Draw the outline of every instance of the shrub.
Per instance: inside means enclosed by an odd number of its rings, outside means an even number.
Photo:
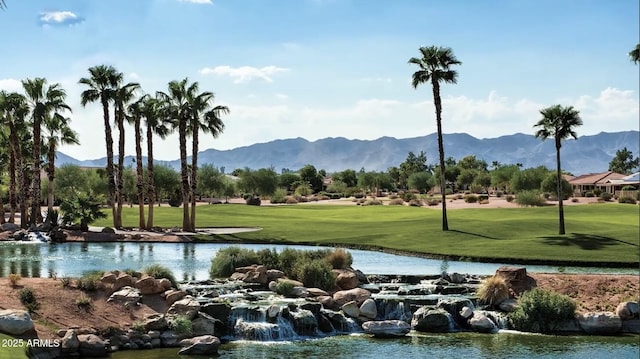
[[[16,286],[18,281],[21,279],[21,275],[20,274],[12,273],[10,274],[9,274],[8,278],[12,287]]]
[[[415,199],[413,199],[409,201],[409,206],[420,207],[424,204],[423,203],[421,200]]]
[[[453,190],[450,188],[446,188],[445,191],[445,195],[451,195],[453,194]]]
[[[480,302],[485,304],[492,305],[492,306],[497,305],[504,300],[509,298],[509,288],[504,278],[499,276],[493,276],[486,279],[479,288],[476,294]]]
[[[256,253],[258,258],[256,262],[263,265],[269,269],[274,269],[278,268],[279,262],[279,256],[276,250],[274,249],[265,248],[260,250]]]
[[[469,194],[464,197],[464,201],[467,203],[476,203],[478,200],[478,196],[477,196],[473,194]]]
[[[310,287],[319,288],[325,290],[330,290],[334,288],[336,276],[332,269],[333,269],[329,263],[323,260],[314,260],[310,261],[298,261],[295,268],[296,278],[303,283],[305,287]]]
[[[487,199],[483,199],[478,202],[478,203],[482,205],[489,204],[489,200]]]
[[[295,274],[293,270],[295,262],[297,261],[299,255],[297,250],[286,248],[280,252],[279,256],[278,265],[278,269],[282,270],[289,277],[294,278]]]
[[[170,269],[159,264],[153,264],[144,268],[143,271],[144,273],[157,279],[165,278],[169,280],[174,288],[178,288],[178,284],[176,280],[174,275]]]
[[[404,204],[404,200],[399,198],[396,198],[391,200],[387,203],[390,205],[402,205]]]
[[[292,294],[295,286],[294,282],[287,280],[282,280],[278,282],[277,281],[275,288],[275,292],[286,297],[290,297]]]
[[[600,194],[600,198],[605,201],[610,201],[613,195],[607,192],[603,192]]]
[[[365,194],[361,192],[357,192],[359,193],[354,193],[353,196],[354,197],[357,199],[361,199],[365,198]]]
[[[219,250],[213,259],[210,268],[210,278],[227,277],[234,273],[236,267],[240,267],[247,266],[258,263],[258,256],[254,251],[234,246]]]
[[[68,288],[70,286],[71,282],[71,278],[67,277],[62,277],[60,280],[63,288]]]
[[[392,194],[387,197],[391,200],[399,199],[398,198],[400,197],[396,194]]]
[[[325,260],[331,265],[333,269],[344,269],[348,268],[352,265],[353,261],[352,255],[347,251],[341,248],[336,248],[327,255],[325,256]]]
[[[505,198],[507,202],[511,203],[515,199],[513,195],[507,195]]]
[[[457,199],[463,199],[464,197],[464,195],[462,194],[458,194],[454,197]]]
[[[274,204],[283,203],[285,203],[287,199],[287,194],[286,190],[282,189],[277,189],[273,195],[271,197],[270,202]]]
[[[293,196],[288,196],[285,201],[286,204],[297,204],[299,202],[297,198]]]
[[[593,192],[594,196],[600,196],[602,192],[602,190],[598,188],[594,189]]]
[[[586,191],[588,192],[585,192],[585,197],[595,197],[595,196],[594,192],[590,191]]]
[[[510,321],[515,329],[523,331],[547,333],[555,330],[560,323],[567,320],[571,320],[575,318],[576,304],[567,296],[548,291],[539,288],[535,288],[522,294],[519,300],[519,307],[513,312],[509,316]]]
[[[91,305],[91,299],[88,297],[84,295],[81,295],[81,296],[77,298],[75,302],[78,307],[87,308],[89,308]]]
[[[623,186],[621,190],[624,191],[634,191],[637,189],[633,186],[629,185],[624,185],[626,186]]]
[[[144,324],[142,322],[136,321],[131,327],[132,330],[139,333],[147,333],[146,328]]]
[[[34,312],[39,308],[39,304],[36,299],[34,291],[30,288],[26,287],[20,290],[18,294],[20,302],[22,303],[29,312]]]
[[[402,197],[405,202],[409,202],[416,199],[416,195],[415,194],[410,192],[405,192]]]
[[[247,205],[260,206],[261,204],[261,200],[259,197],[255,196],[249,196],[245,201]]]
[[[527,207],[530,206],[543,206],[545,203],[544,199],[540,196],[539,192],[532,190],[522,191],[517,194],[516,201],[518,205]]]
[[[63,214],[62,221],[65,225],[71,225],[78,222],[82,231],[88,231],[88,225],[92,223],[98,219],[107,217],[106,213],[102,212],[101,206],[104,201],[102,196],[91,193],[76,193],[72,198],[64,201],[60,206],[60,210]]]
[[[105,272],[99,271],[85,271],[82,275],[77,281],[77,285],[79,289],[86,291],[95,291],[99,288],[100,279]]]
[[[190,334],[193,332],[193,328],[191,320],[187,316],[178,316],[169,323],[169,328],[178,334]]]
[[[571,202],[575,203],[579,202],[578,198],[575,198],[575,197],[571,199]]]
[[[426,204],[429,206],[436,206],[440,204],[441,202],[441,200],[440,199],[430,198],[426,200]]]
[[[634,198],[626,196],[624,196],[618,198],[618,203],[636,204],[637,202]]]
[[[495,196],[499,198],[503,196],[503,192],[501,191],[496,191],[495,194]]]
[[[379,200],[368,200],[361,204],[364,206],[375,205],[382,205],[382,202]]]

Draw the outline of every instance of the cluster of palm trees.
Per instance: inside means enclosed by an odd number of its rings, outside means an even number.
[[[102,105],[107,157],[107,172],[109,187],[108,202],[112,210],[114,228],[122,228],[122,209],[124,201],[123,185],[125,134],[125,121],[134,126],[136,149],[136,164],[137,190],[139,209],[139,227],[151,229],[153,225],[153,209],[155,194],[153,182],[153,138],[154,134],[164,139],[171,131],[178,130],[181,166],[181,190],[183,209],[183,231],[195,231],[196,215],[197,162],[200,132],[208,133],[215,138],[221,134],[224,128],[221,116],[230,112],[226,106],[213,106],[215,95],[209,91],[200,92],[198,82],[190,83],[188,79],[169,82],[167,92],[157,91],[155,95],[143,94],[140,85],[134,82],[124,83],[124,76],[112,66],[100,65],[89,68],[89,77],[80,79],[79,83],[88,87],[81,95],[81,104],[85,106],[93,102],[98,102]],[[147,151],[147,179],[143,179],[142,148],[142,122],[144,118],[146,129]],[[113,121],[119,132],[117,164],[114,164],[113,143],[110,111],[113,106]],[[187,141],[190,137],[192,141],[191,163],[187,163]],[[144,210],[145,194],[145,186],[148,205],[148,215],[146,223]]]

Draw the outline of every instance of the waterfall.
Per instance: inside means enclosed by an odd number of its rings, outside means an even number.
[[[383,320],[402,320],[407,322],[411,320],[411,313],[406,310],[405,303],[405,299],[397,299],[385,298],[387,299],[378,300],[376,301],[378,312],[378,317]]]
[[[282,316],[282,308],[273,306],[268,308],[260,307],[247,307],[239,306],[232,308],[229,318],[229,330],[234,336],[248,340],[266,341],[289,340],[298,337],[291,323]],[[274,315],[267,315],[267,311],[275,311],[276,308],[277,313],[269,313]]]

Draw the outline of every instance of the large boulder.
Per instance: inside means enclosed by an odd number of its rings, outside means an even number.
[[[517,309],[519,305],[516,299],[509,298],[500,302],[498,305],[498,307],[501,311],[506,312],[508,313],[513,312]]]
[[[18,225],[14,223],[2,223],[4,224],[0,225],[0,232],[4,232],[5,231],[13,233],[14,232],[20,229],[19,225]]]
[[[513,291],[514,293],[518,295],[535,287],[536,287],[536,281],[531,277],[527,275],[526,268],[520,267],[502,266],[496,270],[495,276],[498,276],[504,278],[508,285]]]
[[[179,345],[184,347],[177,353],[180,355],[216,355],[221,343],[217,337],[210,335],[205,335],[182,340]]]
[[[309,310],[301,309],[297,309],[299,310],[289,312],[289,317],[292,323],[294,329],[297,334],[302,335],[308,336],[315,335],[318,327],[318,323],[316,318],[313,313]]]
[[[116,277],[116,281],[113,285],[113,290],[117,290],[123,287],[128,286],[134,286],[136,279],[132,277],[132,276],[126,273],[122,272]]]
[[[370,334],[376,337],[397,337],[404,336],[410,332],[411,326],[407,323],[403,321],[399,320],[386,320],[382,321],[368,321],[363,323],[362,327],[365,333]]]
[[[333,269],[334,273],[337,275],[335,283],[342,290],[348,290],[353,289],[358,287],[360,283],[357,277],[356,273],[348,270],[340,269]]]
[[[169,325],[164,315],[159,313],[155,313],[149,315],[144,318],[143,323],[146,330],[151,331],[161,331],[167,329]]]
[[[446,311],[442,309],[433,309],[425,306],[418,309],[413,315],[411,323],[412,328],[418,331],[425,332],[449,332],[452,320],[450,314]]]
[[[96,335],[92,334],[85,334],[77,336],[79,342],[78,353],[83,357],[104,357],[108,356],[107,343],[103,339]]]
[[[170,306],[175,303],[175,302],[184,298],[187,294],[186,292],[181,290],[169,289],[164,293],[165,295],[165,299],[168,305]]]
[[[266,271],[267,277],[269,281],[274,281],[280,278],[284,278],[285,277],[285,273],[283,271],[274,269],[270,269]]]
[[[372,299],[366,299],[362,304],[359,309],[360,313],[360,315],[364,317],[372,320],[376,318],[378,314],[377,311],[377,307],[375,301]]]
[[[497,330],[497,328],[494,322],[484,314],[480,312],[474,312],[472,317],[469,320],[469,324],[474,331],[484,333],[489,333],[493,332]]]
[[[201,307],[200,311],[207,314],[215,319],[219,320],[224,323],[228,323],[229,316],[231,309],[230,305],[223,303],[208,303]]]
[[[444,310],[448,312],[452,317],[457,324],[461,327],[465,327],[467,323],[466,318],[461,315],[461,313],[464,307],[469,307],[473,312],[474,308],[474,305],[472,301],[466,298],[446,298],[442,299],[439,299],[436,307]]]
[[[34,324],[30,316],[28,311],[22,310],[10,309],[5,310],[0,310],[0,332],[12,335],[20,335],[25,333],[34,329]]]
[[[134,287],[139,290],[141,294],[145,295],[156,294],[160,293],[164,291],[164,289],[158,282],[154,277],[149,276],[145,276],[135,282]]]
[[[321,289],[317,288],[306,288],[308,293],[310,297],[315,297],[326,296],[330,295],[327,292]]]
[[[262,265],[258,265],[251,270],[246,273],[244,280],[244,282],[251,283],[267,284],[269,281],[266,268]]]
[[[216,322],[216,319],[204,313],[199,312],[196,317],[192,322],[192,334],[196,336],[203,335],[214,335],[216,331],[216,327],[220,327],[221,323],[220,321]]]
[[[173,303],[169,309],[167,310],[166,315],[170,317],[184,316],[191,320],[196,316],[199,311],[201,307],[199,303],[196,299],[191,296],[187,296],[182,299]]]
[[[77,352],[80,344],[80,342],[77,335],[76,330],[72,329],[68,329],[65,334],[61,341],[61,348],[63,352],[68,353],[73,353]]]
[[[141,299],[141,294],[139,290],[128,286],[126,286],[115,292],[107,299],[107,302],[112,302],[120,304],[129,305],[135,305],[139,303]]]
[[[614,334],[620,332],[622,327],[622,321],[620,317],[614,313],[610,312],[587,312],[589,313],[582,314],[577,317],[579,324],[583,331],[589,334]]]
[[[100,281],[105,285],[109,285],[111,286],[116,283],[117,276],[115,273],[111,272],[105,272],[101,278]]]
[[[334,293],[333,298],[337,305],[341,306],[350,301],[356,301],[357,304],[360,305],[367,299],[371,297],[371,292],[367,290],[360,288],[355,288],[350,290],[345,290]]]
[[[354,301],[350,301],[341,306],[341,310],[348,316],[352,318],[356,318],[360,316],[360,311],[358,306],[356,302]]]
[[[618,305],[616,309],[616,313],[623,321],[625,320],[638,319],[640,310],[638,302],[626,301],[628,302],[623,302]]]

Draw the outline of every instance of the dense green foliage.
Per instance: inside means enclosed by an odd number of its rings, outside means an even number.
[[[519,300],[519,305],[517,309],[509,315],[510,321],[514,328],[521,331],[546,333],[553,332],[561,322],[574,319],[575,315],[576,305],[570,297],[538,288],[535,288],[522,294]]]
[[[87,291],[96,291],[100,284],[100,279],[104,273],[103,271],[87,271],[83,273],[81,277],[77,279],[77,287],[82,290]]]
[[[62,219],[63,223],[67,225],[75,224],[79,222],[80,228],[84,231],[88,230],[88,225],[92,223],[98,219],[107,217],[105,213],[101,210],[102,196],[96,196],[90,193],[77,193],[69,199],[64,201],[60,206],[60,210],[63,214]]]
[[[148,275],[157,279],[165,278],[169,280],[174,288],[178,288],[178,285],[174,275],[171,270],[165,267],[160,264],[153,264],[143,268],[142,272]]]
[[[295,263],[293,278],[302,282],[307,287],[319,288],[325,290],[331,290],[335,285],[336,276],[331,265],[327,261],[320,259],[309,260],[311,261],[299,260]]]
[[[515,199],[517,204],[524,207],[528,207],[541,206],[545,205],[545,200],[537,190],[523,190],[518,193]]]
[[[234,273],[235,268],[252,265],[253,264],[258,264],[258,256],[254,251],[237,247],[227,247],[229,248],[224,248],[218,251],[212,261],[210,269],[210,278],[227,277]]]

